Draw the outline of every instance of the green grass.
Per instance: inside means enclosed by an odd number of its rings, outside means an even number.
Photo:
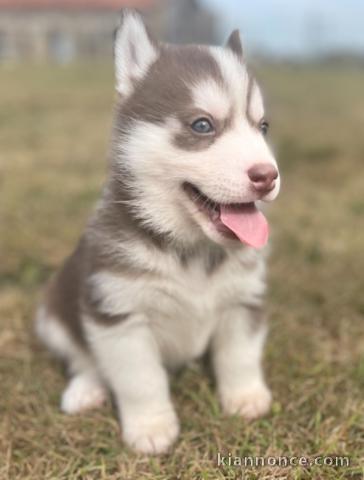
[[[222,416],[213,391],[212,383],[199,366],[185,371],[172,382],[173,395],[182,423],[182,436],[171,454],[155,458],[137,456],[120,443],[118,424],[111,405],[83,416],[67,417],[58,412],[58,401],[65,381],[61,369],[36,342],[32,334],[32,317],[41,286],[72,248],[102,185],[111,120],[113,79],[110,65],[89,65],[66,68],[22,67],[0,70],[0,386],[0,480],[65,479],[180,479],[193,480],[286,478],[291,479],[363,479],[364,425],[364,302],[363,287],[364,203],[363,198],[364,158],[364,70],[327,67],[267,67],[258,69],[265,88],[272,124],[272,137],[283,175],[282,194],[270,211],[273,234],[273,249],[270,261],[270,296],[271,331],[265,357],[266,371],[275,399],[272,414],[253,423]],[[236,467],[217,468],[216,461],[218,451],[240,456],[295,456],[342,455],[351,457],[351,468],[314,467],[309,469],[264,467],[242,471]]]

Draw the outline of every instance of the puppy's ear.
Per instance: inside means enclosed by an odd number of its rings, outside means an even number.
[[[243,50],[241,38],[239,30],[234,30],[229,37],[227,42],[226,47],[235,53],[238,57],[243,58]]]
[[[115,33],[114,54],[116,82],[116,90],[123,96],[129,95],[133,89],[133,82],[143,77],[149,67],[156,59],[158,55],[158,49],[157,45],[151,38],[145,26],[141,16],[137,11],[126,9],[122,11],[120,24]]]

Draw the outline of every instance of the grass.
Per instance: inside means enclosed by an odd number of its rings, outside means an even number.
[[[269,213],[273,230],[273,251],[270,261],[270,296],[271,331],[265,357],[267,376],[275,398],[272,413],[267,417],[250,424],[235,418],[225,418],[221,415],[210,380],[198,365],[175,378],[172,383],[173,394],[182,423],[182,436],[171,454],[155,458],[139,456],[126,449],[119,440],[119,428],[111,405],[83,416],[67,417],[58,412],[58,401],[65,381],[61,370],[32,336],[32,317],[41,286],[72,248],[102,185],[111,118],[113,80],[110,65],[86,65],[66,68],[51,67],[20,67],[1,70],[0,123],[0,480],[52,479],[167,480],[265,479],[363,479],[364,427],[364,307],[363,284],[364,205],[363,194],[364,162],[364,125],[363,69],[326,67],[265,67],[259,69],[268,99],[275,150],[280,161],[283,178],[282,194]],[[350,467],[263,467],[257,468],[217,467],[217,451],[239,456],[350,456]]]

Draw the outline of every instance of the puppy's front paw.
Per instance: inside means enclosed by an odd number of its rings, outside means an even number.
[[[165,452],[170,448],[177,438],[179,431],[179,423],[176,415],[173,411],[166,414],[162,414],[135,419],[128,419],[127,425],[124,427],[123,438],[126,443],[135,450],[142,453],[151,454],[160,454]]]
[[[221,395],[221,401],[224,413],[231,415],[239,415],[249,420],[257,418],[264,415],[269,411],[271,403],[271,394],[268,388],[263,384],[259,384],[251,387],[229,392]]]

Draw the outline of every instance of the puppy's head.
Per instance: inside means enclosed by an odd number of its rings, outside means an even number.
[[[115,40],[116,87],[118,94],[114,134],[115,153],[112,170],[122,181],[122,185],[128,192],[129,207],[136,218],[149,228],[174,240],[186,243],[197,241],[206,236],[220,244],[238,244],[239,241],[256,248],[262,247],[268,240],[268,224],[257,206],[262,201],[274,200],[279,190],[280,180],[275,160],[266,142],[265,136],[268,126],[265,118],[261,93],[255,79],[247,73],[239,32],[233,32],[225,47],[193,46],[176,46],[159,44],[152,40],[139,15],[128,10],[123,16]]]

